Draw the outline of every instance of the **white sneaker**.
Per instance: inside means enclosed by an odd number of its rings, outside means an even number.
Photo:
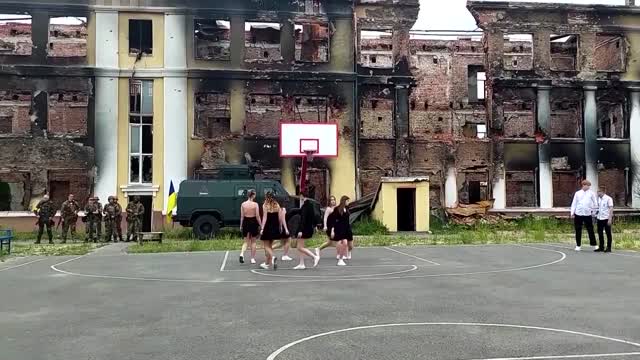
[[[268,270],[269,268],[269,266],[265,263],[261,263],[259,266],[263,269]]]
[[[600,247],[596,245],[591,247],[594,249],[592,250],[596,250]]]
[[[348,252],[347,256],[346,257],[347,260],[351,260],[351,252]]]
[[[343,259],[340,259],[337,264],[337,266],[345,266],[347,265],[344,261]]]
[[[319,257],[320,256],[320,252],[319,248],[315,248],[315,255]]]
[[[315,256],[314,259],[314,263],[313,267],[317,267],[318,264],[320,260],[320,257],[319,256]]]
[[[306,269],[306,266],[304,264],[300,264],[296,266],[292,269],[297,270],[302,270]]]
[[[576,246],[574,250],[577,251],[581,251],[581,247],[580,246]]]
[[[252,264],[256,264],[256,260],[253,258],[251,258],[250,263]]]
[[[282,261],[289,261],[293,260],[292,258],[287,255],[283,255],[281,258]]]
[[[339,260],[341,259],[341,256],[340,255],[336,255],[336,259]]]

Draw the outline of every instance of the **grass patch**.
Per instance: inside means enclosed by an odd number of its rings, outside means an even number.
[[[52,244],[34,244],[33,242],[19,241],[12,241],[12,250],[11,255],[4,253],[0,260],[4,260],[10,256],[57,256],[80,255],[84,255],[104,245],[100,243],[76,243],[58,244],[60,243]]]
[[[356,222],[352,226],[352,230],[354,235],[385,235],[389,234],[389,231],[383,223],[379,221],[369,218],[365,218],[361,220]]]

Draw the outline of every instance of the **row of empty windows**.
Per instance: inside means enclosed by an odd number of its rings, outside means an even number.
[[[47,46],[46,52],[48,57],[86,57],[87,53],[87,47],[88,29],[86,17],[50,17]],[[16,15],[12,14],[0,14],[0,55],[8,55],[29,56],[33,54],[34,43],[32,27],[32,16],[21,14]]]

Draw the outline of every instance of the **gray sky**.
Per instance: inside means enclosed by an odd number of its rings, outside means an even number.
[[[414,28],[417,29],[446,30],[450,29],[459,30],[472,30],[477,27],[473,18],[466,9],[466,0],[420,0],[421,4],[421,9],[418,21]],[[530,0],[526,2],[559,2],[564,3],[589,4],[624,5],[624,0],[565,0],[561,1],[543,0]],[[512,0],[512,2],[522,2],[524,1]]]

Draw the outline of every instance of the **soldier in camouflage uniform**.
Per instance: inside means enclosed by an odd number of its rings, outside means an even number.
[[[56,211],[53,204],[49,199],[49,195],[44,195],[43,199],[39,202],[34,212],[38,219],[37,223],[38,225],[38,234],[37,239],[35,243],[40,244],[44,229],[46,227],[50,245],[53,244],[53,238],[52,227],[54,223],[53,217],[54,218]]]
[[[86,224],[86,235],[85,242],[96,242],[97,240],[95,236],[97,221],[98,212],[99,214],[102,209],[98,208],[97,203],[94,197],[91,197],[85,208]]]
[[[96,204],[96,205],[99,210],[99,212],[96,217],[96,220],[97,238],[99,242],[102,237],[102,232],[103,212],[102,214],[103,207],[99,200],[99,199],[98,195],[94,197]]]
[[[127,217],[127,243],[133,239],[133,241],[137,241],[138,237],[138,234],[141,230],[141,225],[142,217],[145,211],[144,207],[140,202],[139,196],[134,196],[133,201],[128,204],[126,209]]]
[[[71,238],[75,243],[76,229],[76,225],[78,218],[78,212],[80,209],[80,205],[74,199],[74,194],[68,194],[68,200],[62,203],[61,210],[61,215],[63,224],[62,227],[62,243],[66,243],[68,231],[71,230]]]
[[[118,202],[118,198],[114,197],[115,210],[114,227],[115,230],[117,234],[118,239],[121,243],[123,241],[122,228],[122,210],[123,210],[121,206]]]
[[[105,236],[105,241],[110,242],[113,237],[114,242],[118,242],[117,233],[115,229],[116,217],[116,211],[117,209],[114,196],[108,196],[108,203],[104,206],[103,210],[104,214]]]

